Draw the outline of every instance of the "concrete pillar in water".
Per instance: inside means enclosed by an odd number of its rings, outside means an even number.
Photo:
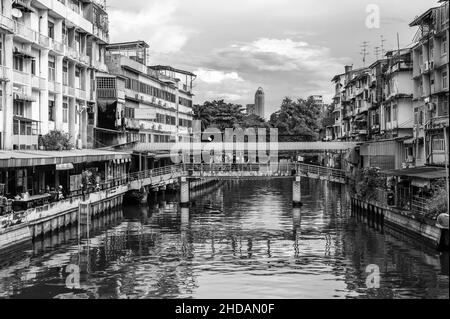
[[[303,205],[301,201],[301,178],[300,176],[296,176],[294,181],[293,182],[293,203],[294,207],[300,207]]]
[[[181,229],[183,229],[188,226],[189,222],[189,208],[187,207],[182,207],[181,210]]]
[[[180,184],[180,202],[181,206],[188,206],[189,204],[190,197],[189,192],[189,182],[186,177],[181,177]]]

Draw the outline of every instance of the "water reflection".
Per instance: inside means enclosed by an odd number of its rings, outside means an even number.
[[[78,239],[78,229],[69,229],[34,243],[32,249],[15,261],[0,267],[0,296],[19,298],[31,297],[60,298],[409,298],[448,298],[448,254],[439,254],[434,250],[416,243],[391,230],[377,230],[351,217],[348,207],[348,193],[344,187],[305,179],[302,183],[302,197],[305,205],[301,208],[292,208],[291,182],[286,180],[227,182],[206,191],[198,191],[192,194],[194,201],[191,208],[179,208],[176,196],[166,194],[155,197],[149,207],[128,206],[122,211],[104,216],[94,222],[90,238]],[[366,267],[371,264],[379,265],[381,273],[381,289],[366,288]],[[74,290],[67,287],[68,265],[77,265],[80,270],[79,286]]]

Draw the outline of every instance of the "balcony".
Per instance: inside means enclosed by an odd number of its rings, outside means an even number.
[[[0,66],[0,82],[5,81],[5,82],[10,81],[11,77],[11,70],[8,68],[4,66]]]
[[[100,28],[94,24],[93,27],[93,35],[102,41],[106,44],[107,44],[110,42],[109,33]]]
[[[13,73],[13,82],[22,85],[27,86],[31,86],[31,74],[22,72],[17,70],[14,70]]]
[[[48,89],[50,92],[57,93],[61,93],[62,88],[61,83],[53,82],[49,81],[48,84]]]
[[[36,42],[37,38],[36,31],[35,31],[21,23],[15,22],[14,27],[14,32],[15,36],[26,42],[32,43]]]
[[[125,95],[124,91],[120,90],[112,89],[97,89],[96,94],[97,94],[97,98],[112,99],[120,99],[124,100],[125,99]]]
[[[60,42],[56,41],[52,39],[48,39],[50,40],[50,45],[49,45],[51,49],[52,50],[58,54],[60,55],[64,55],[64,44]]]
[[[75,88],[64,85],[63,84],[62,91],[63,95],[73,97],[75,96]]]
[[[14,31],[14,21],[11,19],[5,16],[0,14],[0,33],[5,33],[12,34]]]
[[[32,92],[31,87],[21,87],[23,88],[15,89],[14,88],[13,99],[15,100],[27,102],[36,102],[36,100],[32,94]]]
[[[44,78],[33,75],[32,76],[32,87],[41,90],[46,90],[46,80]]]
[[[85,90],[78,88],[76,88],[75,91],[75,97],[78,99],[82,100],[86,100],[86,97],[87,95]]]
[[[108,68],[105,63],[99,61],[95,61],[94,58],[91,58],[91,66],[95,69],[101,72],[108,73]]]

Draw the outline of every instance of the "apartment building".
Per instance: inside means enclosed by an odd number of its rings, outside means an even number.
[[[332,80],[334,84],[335,88],[335,93],[333,97],[332,106],[332,115],[334,119],[333,128],[333,139],[337,140],[341,140],[343,137],[343,121],[342,123],[343,115],[343,103],[345,91],[344,86],[344,78],[345,74],[340,74],[335,76]]]
[[[148,44],[143,41],[111,44],[107,46],[107,64],[110,74],[98,74],[97,79],[98,103],[98,118],[95,136],[99,146],[116,146],[132,150],[141,158],[138,162],[140,170],[160,166],[169,161],[169,152],[160,152],[158,147],[163,145],[167,146],[188,137],[191,132],[193,117],[193,95],[192,91],[195,75],[189,72],[173,68],[169,66],[148,66]]]
[[[413,75],[412,82],[414,86],[414,94],[413,98],[414,108],[414,155],[417,165],[443,165],[446,161],[444,133],[449,137],[449,62],[448,44],[449,32],[449,1],[442,1],[441,5],[430,9],[413,20],[409,26],[418,28],[414,39],[415,45],[413,49]]]
[[[366,139],[367,131],[366,124],[368,107],[367,103],[368,95],[368,68],[362,68],[354,70],[352,66],[346,66],[344,75],[335,76],[336,94],[339,94],[339,104],[340,114],[339,118],[341,123],[341,139],[347,141],[362,141]]]
[[[0,119],[1,149],[10,150],[35,150],[39,148],[38,135],[44,135],[53,130],[59,130],[70,134],[72,141],[77,148],[88,148],[93,146],[92,133],[96,98],[95,93],[95,73],[107,71],[105,60],[105,46],[109,42],[108,27],[108,17],[102,4],[94,1],[64,0],[1,0],[0,25]]]
[[[384,139],[390,139],[406,137],[411,138],[413,129],[413,112],[412,101],[413,95],[412,70],[412,66],[411,49],[407,48],[402,50],[388,51],[386,55],[387,61],[382,70],[384,77],[384,86],[382,95],[381,118],[381,134]]]

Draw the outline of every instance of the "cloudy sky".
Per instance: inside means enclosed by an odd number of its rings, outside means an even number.
[[[407,25],[415,17],[436,4],[438,0],[223,0],[108,0],[112,41],[145,40],[150,44],[150,64],[166,64],[192,71],[198,75],[195,88],[195,103],[222,98],[228,101],[245,105],[253,102],[255,90],[260,86],[264,88],[266,95],[266,117],[278,109],[284,96],[305,97],[312,94],[322,94],[328,102],[332,95],[331,77],[342,72],[344,64],[352,64],[356,67],[362,66],[361,45],[363,41],[369,41],[367,64],[375,59],[374,47],[381,47],[381,35],[387,40],[384,44],[386,49],[397,48],[397,31],[402,47],[411,43],[415,30]],[[367,5],[376,4],[380,11],[380,28],[366,28]]]

